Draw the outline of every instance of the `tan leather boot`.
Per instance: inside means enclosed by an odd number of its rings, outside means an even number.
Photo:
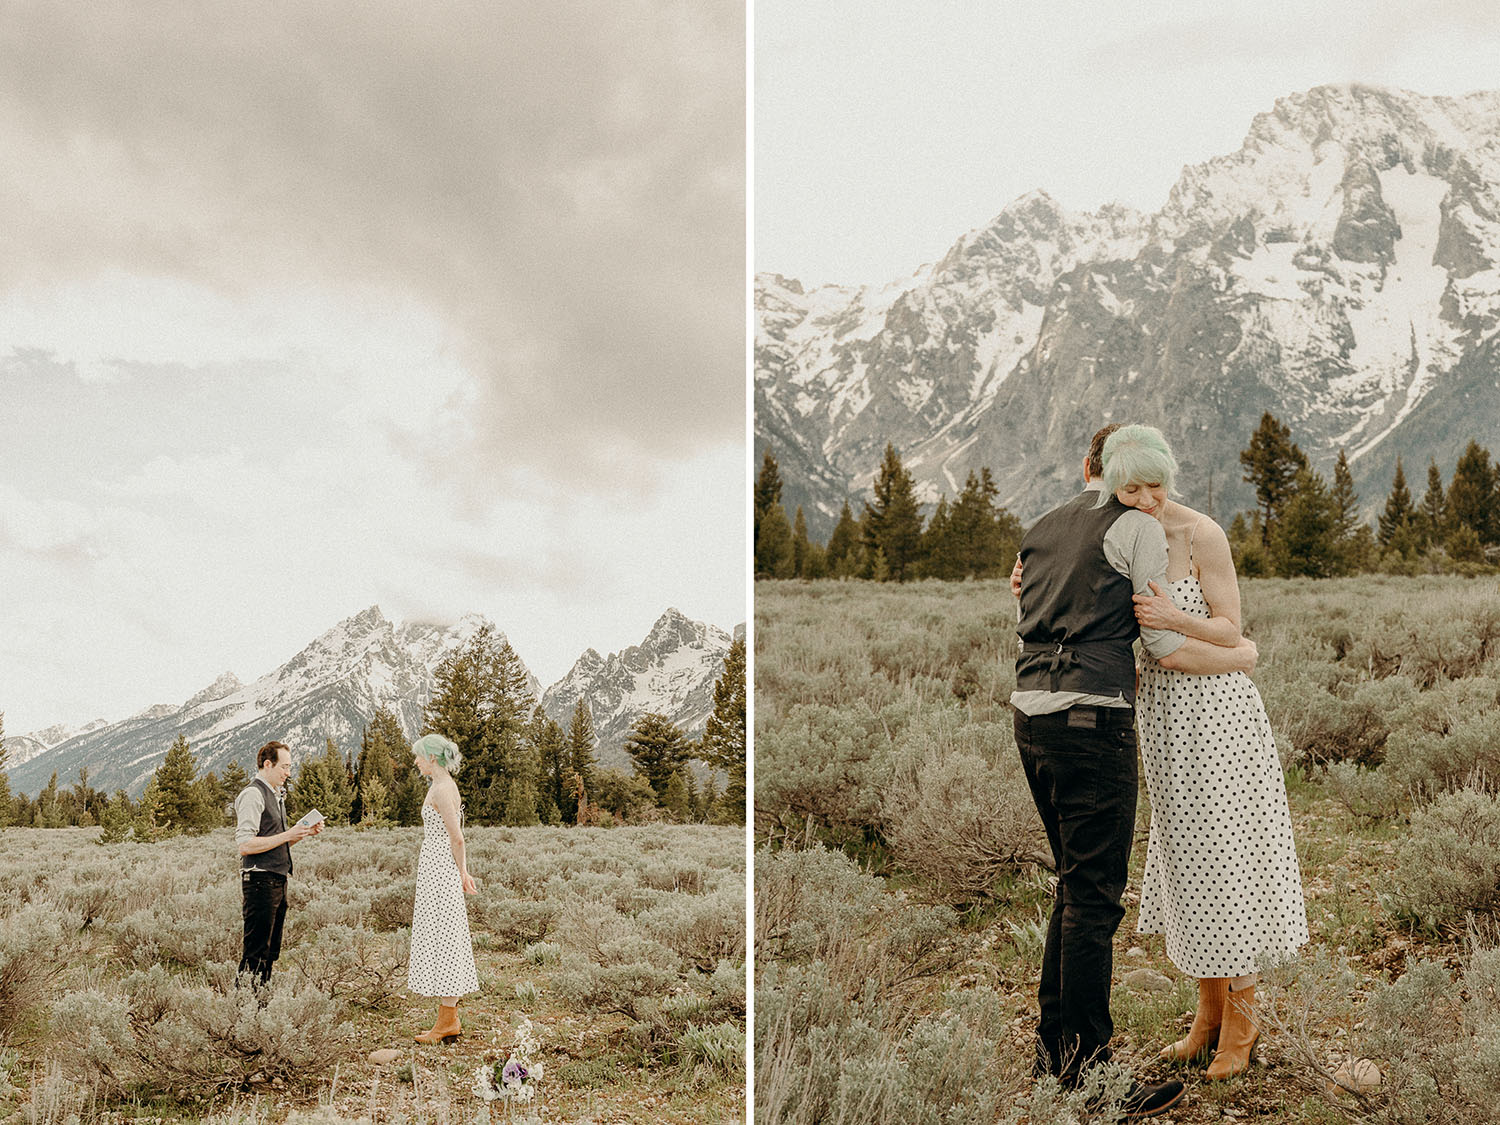
[[[1204,1056],[1217,1046],[1224,1013],[1224,1007],[1229,988],[1229,978],[1199,978],[1198,983],[1198,1004],[1187,1036],[1165,1047],[1160,1053],[1160,1057],[1171,1060],[1193,1060]]]
[[[437,1021],[431,1030],[414,1036],[416,1043],[433,1044],[459,1038],[461,1034],[461,1026],[457,1014],[456,1005],[440,1005]]]
[[[1206,1073],[1208,1080],[1222,1080],[1238,1075],[1247,1069],[1253,1049],[1259,1034],[1259,1028],[1253,1021],[1253,1008],[1255,1000],[1255,985],[1251,984],[1242,989],[1228,991],[1217,1049]]]

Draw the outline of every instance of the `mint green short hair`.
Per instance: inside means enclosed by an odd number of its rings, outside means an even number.
[[[1175,495],[1174,482],[1178,465],[1161,431],[1151,426],[1133,424],[1121,427],[1106,439],[1102,453],[1103,481],[1107,493],[1112,494],[1131,484],[1161,484],[1170,495]]]
[[[441,735],[430,733],[418,739],[411,747],[413,755],[425,757],[450,772],[456,771],[461,763],[461,754],[456,744]]]

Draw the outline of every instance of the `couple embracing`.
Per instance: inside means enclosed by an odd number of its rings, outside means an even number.
[[[1224,1079],[1244,1071],[1258,1033],[1253,1010],[1256,973],[1265,955],[1288,955],[1309,939],[1280,761],[1260,696],[1248,676],[1258,658],[1255,645],[1241,636],[1239,592],[1227,538],[1215,522],[1171,499],[1177,464],[1160,432],[1150,426],[1107,427],[1094,436],[1085,465],[1083,493],[1042,517],[1025,535],[1011,586],[1019,598],[1017,685],[1013,698],[1016,745],[1055,860],[1058,884],[1045,942],[1039,996],[1037,1071],[1076,1086],[1087,1067],[1110,1059],[1112,939],[1121,921],[1138,792],[1137,745],[1144,766],[1152,813],[1138,929],[1164,934],[1167,956],[1183,973],[1198,979],[1199,1003],[1188,1035],[1160,1052],[1165,1059],[1210,1059],[1207,1078]],[[1126,1117],[1150,1117],[1175,1105],[1184,1094],[1181,1081],[1133,1085],[1124,1102]],[[1138,671],[1131,647],[1138,635],[1144,652]]]

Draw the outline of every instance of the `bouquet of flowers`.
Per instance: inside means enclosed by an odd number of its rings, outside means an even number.
[[[535,1085],[543,1078],[543,1063],[537,1059],[538,1045],[533,1033],[531,1021],[527,1017],[517,1032],[517,1043],[508,1053],[507,1058],[476,1070],[474,1093],[488,1102],[504,1099],[514,1104],[530,1103],[536,1095]]]

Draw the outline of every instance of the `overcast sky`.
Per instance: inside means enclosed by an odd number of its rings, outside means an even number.
[[[281,664],[326,628],[374,603],[392,617],[450,620],[469,610],[491,617],[545,685],[561,677],[586,647],[613,652],[639,641],[667,606],[728,629],[746,618],[744,437],[745,21],[736,0],[611,0],[564,4],[301,0],[261,3],[42,4],[0,0],[0,591],[0,708],[9,734],[180,702],[228,669],[247,681]]]
[[[1322,84],[1361,81],[1437,95],[1500,87],[1500,12],[1490,0],[1317,0],[1223,0],[1207,5],[1172,0],[756,0],[755,11],[754,267],[813,283],[884,283],[937,259],[963,234],[986,223],[1014,198],[1040,187],[1070,209],[1091,210],[1114,200],[1151,212],[1162,206],[1182,167],[1239,149],[1255,114],[1272,109],[1276,98]]]

